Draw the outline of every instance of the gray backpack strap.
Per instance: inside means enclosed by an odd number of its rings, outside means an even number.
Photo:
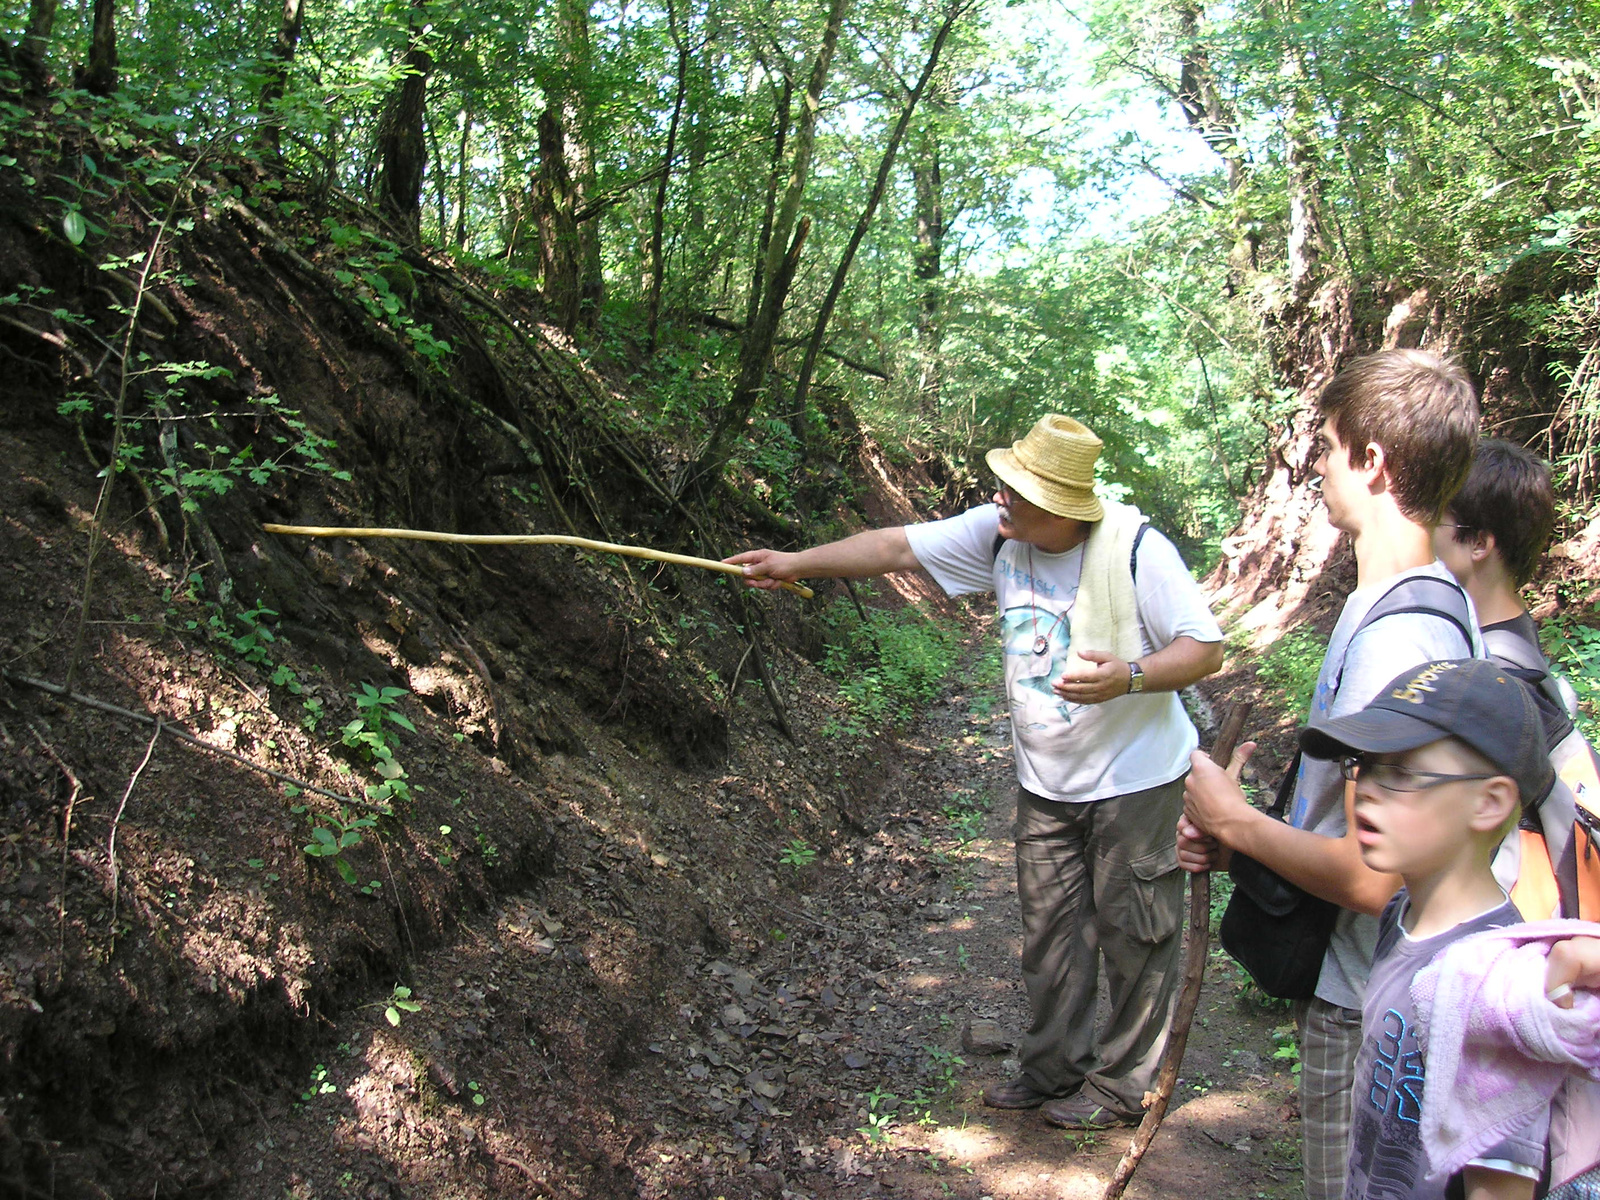
[[[1496,628],[1482,631],[1482,638],[1487,652],[1491,658],[1506,666],[1547,675],[1549,671],[1548,662],[1540,650],[1510,629]]]
[[[1395,584],[1369,609],[1346,644],[1346,650],[1367,627],[1386,617],[1410,613],[1434,616],[1453,624],[1461,634],[1464,644],[1463,657],[1473,657],[1473,639],[1471,629],[1474,623],[1466,594],[1459,584],[1433,576],[1414,576]],[[1333,691],[1337,691],[1342,682],[1343,660],[1333,683]]]

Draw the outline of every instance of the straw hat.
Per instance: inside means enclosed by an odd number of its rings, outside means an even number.
[[[1037,422],[1027,435],[1011,447],[989,450],[985,460],[992,471],[1022,497],[1054,515],[1085,521],[1100,521],[1105,511],[1093,491],[1094,466],[1104,444],[1086,425],[1062,414],[1049,414]]]

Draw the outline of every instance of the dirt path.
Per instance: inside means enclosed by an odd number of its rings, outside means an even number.
[[[777,1045],[741,1059],[741,1024],[711,998],[709,1037],[654,1046],[681,1061],[689,1099],[718,1108],[754,1161],[743,1173],[720,1177],[706,1195],[810,1197],[865,1195],[1050,1200],[1098,1197],[1128,1141],[1128,1133],[1071,1135],[1046,1127],[1034,1113],[1001,1113],[981,1106],[981,1086],[1017,1069],[1009,1054],[975,1055],[962,1049],[962,1031],[970,1022],[994,1021],[1011,1040],[1026,1024],[1026,1003],[1017,968],[1019,933],[1010,840],[1012,772],[1008,728],[996,696],[962,694],[937,706],[908,738],[914,754],[902,772],[885,782],[896,798],[881,827],[821,881],[803,879],[795,920],[742,968],[718,961],[705,967],[706,990],[742,1012],[785,1012],[802,1032],[786,1038],[776,1024],[757,1027]],[[1177,1100],[1128,1195],[1139,1197],[1291,1197],[1299,1194],[1297,1138],[1289,1063],[1275,1060],[1274,1028],[1289,1017],[1250,1011],[1238,997],[1232,965],[1215,953]],[[669,1128],[649,1149],[668,1166],[697,1151],[713,1167],[719,1134]],[[763,1106],[760,1091],[716,1086],[771,1053],[771,1081],[782,1090]],[[739,1064],[730,1074],[708,1054]],[[751,1114],[750,1098],[771,1115]]]

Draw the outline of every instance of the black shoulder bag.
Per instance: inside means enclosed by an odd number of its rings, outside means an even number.
[[[1292,1000],[1312,998],[1339,910],[1335,904],[1313,896],[1245,854],[1235,852],[1228,870],[1235,886],[1219,927],[1219,939],[1224,949],[1249,972],[1258,987],[1269,996]],[[1281,820],[1294,790],[1301,758],[1297,752],[1278,788],[1268,815]]]

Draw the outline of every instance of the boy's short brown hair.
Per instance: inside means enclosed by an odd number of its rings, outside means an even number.
[[[1549,464],[1524,447],[1502,439],[1482,439],[1476,445],[1468,476],[1446,509],[1458,527],[1452,531],[1456,542],[1468,541],[1474,531],[1492,534],[1503,565],[1519,587],[1531,579],[1554,531],[1555,509]]]
[[[1400,511],[1415,521],[1434,524],[1467,476],[1477,435],[1479,410],[1475,389],[1466,371],[1454,360],[1421,350],[1395,349],[1360,357],[1345,365],[1325,387],[1319,399],[1319,410],[1332,424],[1355,466],[1372,442],[1383,448],[1388,476]]]

